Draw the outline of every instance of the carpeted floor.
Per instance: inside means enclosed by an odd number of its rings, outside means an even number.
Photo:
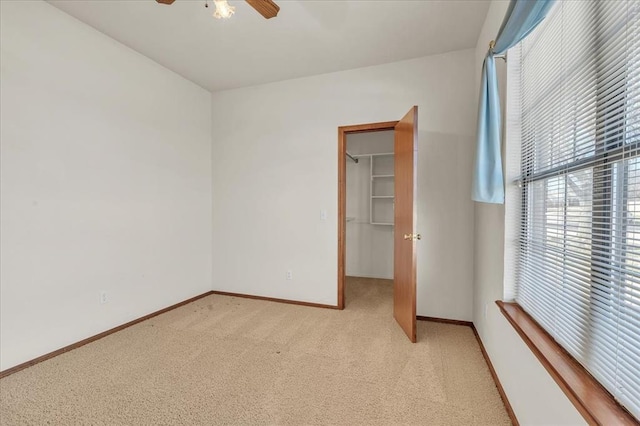
[[[467,327],[418,321],[418,343],[411,344],[392,318],[392,289],[390,281],[352,278],[347,281],[346,310],[338,311],[216,295],[207,297],[0,380],[0,425],[42,424],[143,425],[221,424],[236,425],[258,424],[410,425],[492,425],[509,424],[509,420],[471,329]]]

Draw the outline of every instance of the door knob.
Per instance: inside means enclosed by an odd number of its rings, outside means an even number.
[[[421,234],[404,234],[404,240],[421,240]]]

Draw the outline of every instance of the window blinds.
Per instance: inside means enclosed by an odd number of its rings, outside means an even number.
[[[558,1],[545,21],[519,46],[519,89],[513,92],[518,96],[521,119],[521,178],[522,198],[518,254],[516,300],[529,313],[633,414],[640,419],[640,0],[614,1]]]

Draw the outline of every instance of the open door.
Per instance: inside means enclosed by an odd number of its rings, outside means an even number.
[[[420,239],[420,235],[415,232],[416,219],[417,213],[415,202],[416,197],[417,147],[418,136],[417,129],[417,117],[418,109],[415,105],[395,126],[395,209],[394,254],[394,317],[412,342],[416,342],[416,240]]]

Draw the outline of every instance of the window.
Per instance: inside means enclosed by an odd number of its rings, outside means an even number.
[[[640,0],[612,1],[558,1],[544,22],[517,47],[508,60],[519,60],[517,93],[521,132],[521,177],[522,199],[518,251],[516,301],[563,347],[574,357],[632,414],[640,419]]]

